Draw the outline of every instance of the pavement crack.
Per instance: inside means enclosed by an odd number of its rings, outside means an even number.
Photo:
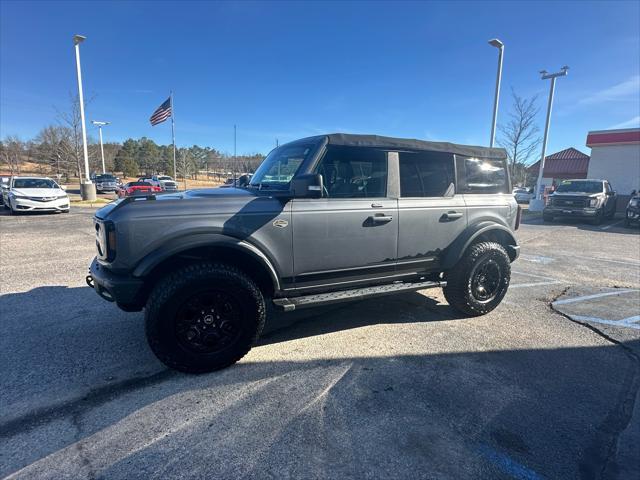
[[[557,295],[553,298],[549,304],[551,311],[567,319],[572,322],[590,330],[614,345],[621,348],[632,364],[632,368],[625,372],[622,390],[614,407],[605,417],[603,422],[596,428],[597,434],[593,442],[586,448],[579,466],[582,478],[588,479],[592,478],[597,479],[614,476],[617,469],[615,462],[619,437],[626,429],[631,421],[637,397],[640,390],[640,357],[630,348],[622,342],[608,335],[592,325],[583,321],[577,320],[555,308],[553,303],[568,292],[571,287],[567,286]]]
[[[72,400],[67,400],[59,403],[44,407],[18,417],[11,419],[0,424],[0,439],[9,438],[19,433],[22,434],[60,418],[71,416],[72,422],[79,429],[79,415],[92,408],[103,404],[124,394],[145,388],[149,386],[161,383],[177,374],[177,372],[167,369],[145,377],[136,377],[124,380],[120,382],[106,385],[92,389],[87,394]]]

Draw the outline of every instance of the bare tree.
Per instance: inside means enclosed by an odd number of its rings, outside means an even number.
[[[58,114],[58,120],[61,125],[66,127],[70,130],[73,149],[71,153],[76,165],[76,173],[78,178],[82,178],[82,165],[84,161],[83,155],[82,136],[82,128],[80,112],[80,106],[79,99],[77,95],[70,94],[70,106],[69,110],[64,110],[56,109]],[[91,153],[90,157],[95,157],[95,149],[87,149]],[[93,98],[85,99],[85,107]]]
[[[539,109],[537,105],[538,95],[528,98],[524,98],[520,96],[512,89],[513,106],[507,123],[499,125],[500,135],[497,142],[506,149],[512,178],[524,182],[526,178],[526,166],[530,163],[533,156],[539,148],[541,141],[539,134],[539,128],[535,122]]]
[[[58,125],[51,125],[42,129],[37,136],[35,140],[37,147],[37,156],[40,162],[48,165],[51,171],[55,173],[59,178],[64,174],[68,178],[74,167],[75,159],[75,148],[73,134],[70,128]]]
[[[20,174],[21,166],[23,161],[23,157],[25,153],[24,144],[17,136],[7,136],[0,146],[0,150],[2,162],[8,164],[11,175]]]

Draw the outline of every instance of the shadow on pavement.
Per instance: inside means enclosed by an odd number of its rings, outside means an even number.
[[[388,323],[391,337],[396,324],[432,321],[449,311],[416,294],[364,302],[349,310],[350,319],[337,309],[327,313],[334,325],[312,317],[301,319],[289,329],[280,326],[241,363],[220,372],[195,377],[165,370],[146,348],[140,314],[126,314],[97,299],[89,288],[44,287],[0,297],[3,332],[0,349],[3,377],[0,429],[1,476],[20,470],[15,478],[319,478],[543,478],[587,478],[619,474],[623,479],[637,474],[640,462],[616,460],[616,445],[631,418],[639,381],[637,358],[616,345],[491,351],[447,351],[412,355],[375,352],[365,356],[341,355],[338,343],[326,355],[304,358],[292,340],[378,323]],[[83,391],[82,396],[66,397],[65,393]],[[32,397],[45,399],[39,407]]]

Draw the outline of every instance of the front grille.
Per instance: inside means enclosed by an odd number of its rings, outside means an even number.
[[[580,197],[557,197],[553,196],[552,199],[552,205],[560,207],[583,208],[588,206],[589,199]]]
[[[57,199],[57,197],[53,196],[55,197],[28,197],[29,200],[33,201],[42,202],[46,202],[53,201]]]

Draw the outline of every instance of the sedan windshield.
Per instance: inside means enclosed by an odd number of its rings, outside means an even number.
[[[564,181],[557,187],[556,192],[560,193],[567,192],[594,193],[601,193],[603,190],[603,186],[602,182],[594,181]]]
[[[286,145],[275,149],[266,157],[251,179],[250,185],[255,187],[285,189],[303,162],[309,158],[315,150],[316,145]]]
[[[157,180],[164,181],[172,181],[172,178],[168,176],[161,176],[157,177],[159,179]]]
[[[26,178],[24,179],[15,179],[13,183],[13,188],[18,189],[55,188],[59,188],[57,184],[53,181],[49,179],[33,178]]]

